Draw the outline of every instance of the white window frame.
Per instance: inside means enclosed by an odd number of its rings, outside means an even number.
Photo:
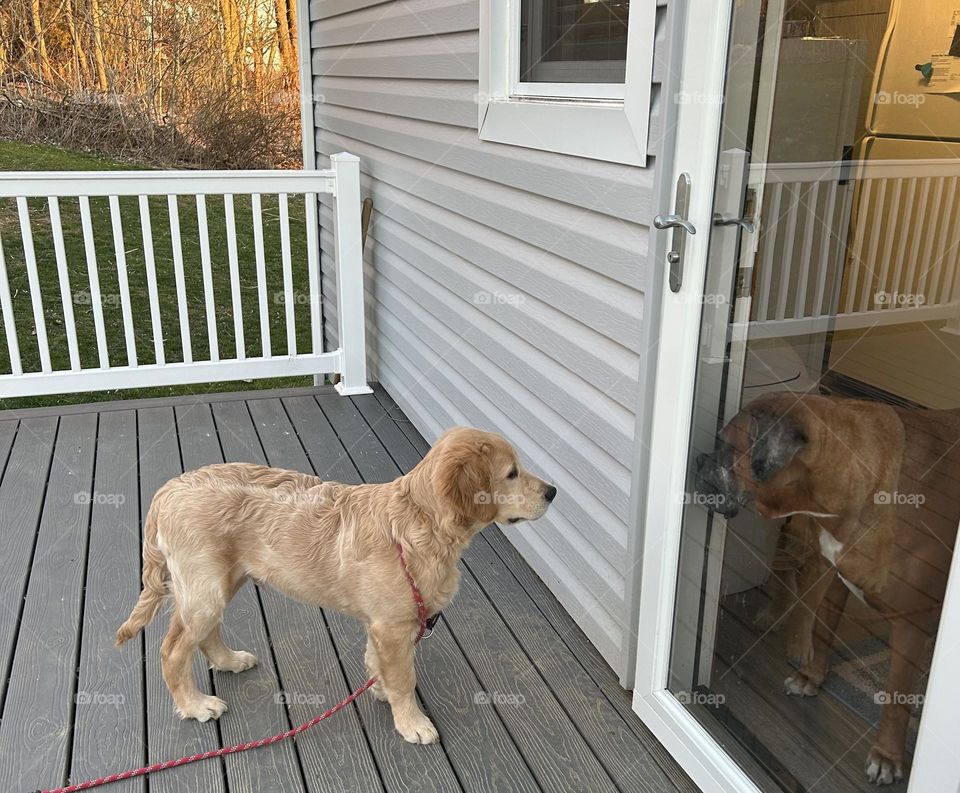
[[[631,4],[627,44],[626,78],[624,83],[540,83],[519,81],[519,54],[520,0],[481,0],[480,33],[479,115],[478,130],[480,139],[601,160],[642,166],[646,166],[657,0],[640,0]]]

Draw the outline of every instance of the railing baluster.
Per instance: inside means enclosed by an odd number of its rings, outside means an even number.
[[[48,207],[55,254],[57,264],[63,310],[65,331],[67,336],[68,352],[72,371],[80,371],[81,367],[79,356],[73,301],[65,250],[65,246],[59,202],[57,196],[53,196],[48,199]]]
[[[824,216],[825,220],[821,232],[819,262],[815,295],[812,307],[812,317],[819,317],[823,315],[823,306],[827,279],[830,271],[830,252],[832,245],[837,192],[841,189],[837,182],[832,180],[828,182],[829,188],[826,211]]]
[[[24,255],[27,272],[37,340],[41,362],[41,368],[43,372],[51,372],[51,364],[49,347],[46,330],[38,272],[27,199],[23,197],[17,197],[17,203]]]
[[[787,191],[790,196],[790,205],[788,210],[787,229],[787,234],[781,256],[780,279],[778,285],[778,296],[775,319],[784,319],[786,315],[786,306],[793,268],[794,254],[794,244],[796,232],[798,211],[801,200],[802,183],[794,183],[795,191],[791,190]]]
[[[811,259],[814,231],[814,227],[817,221],[817,213],[819,202],[819,193],[820,181],[814,181],[809,189],[807,206],[811,209],[806,213],[803,243],[800,260],[800,277],[795,296],[793,317],[805,317],[809,274],[811,266]]]
[[[261,196],[258,192],[251,195],[251,204],[253,225],[259,311],[263,358],[271,358],[271,343],[264,249]]]
[[[890,286],[889,279],[890,267],[896,231],[900,226],[898,220],[900,209],[900,202],[902,191],[902,178],[897,178],[894,182],[892,195],[887,217],[887,224],[882,253],[882,260],[877,281],[874,301],[872,307],[876,310],[887,308],[886,304],[877,304],[876,297],[877,293],[887,291]],[[878,217],[875,222],[879,221]]]
[[[941,214],[941,225],[935,250],[939,253],[936,261],[929,263],[928,268],[933,270],[930,286],[930,294],[927,304],[938,304],[942,302],[948,302],[948,295],[942,295],[941,286],[946,282],[945,275],[948,261],[947,232],[952,228],[957,189],[958,177],[952,177],[949,182],[949,186],[944,210]]]
[[[105,332],[103,310],[100,288],[96,250],[91,218],[89,196],[79,196],[79,203],[82,229],[90,290],[90,300],[94,321],[100,367],[104,369],[109,368],[109,354]]]
[[[926,294],[927,275],[933,254],[934,231],[936,227],[937,216],[935,215],[928,233],[924,234],[925,239],[924,248],[921,258],[917,263],[916,283],[911,283],[911,288],[907,291],[912,293],[915,298],[913,305],[920,305],[931,302]],[[932,204],[935,213],[939,214],[942,210],[942,203],[944,183],[944,177],[937,177]]]
[[[244,336],[238,257],[235,221],[234,201],[233,194],[224,194],[225,222],[226,226],[229,268],[231,281],[231,296],[236,344],[236,359],[246,359]]]
[[[766,223],[761,225],[762,241],[763,250],[759,276],[759,297],[756,316],[757,321],[766,321],[768,317],[773,265],[776,244],[780,229],[780,218],[779,211],[784,185],[781,181],[771,185],[767,185],[768,190],[772,186],[773,191]]]
[[[151,322],[156,363],[162,366],[165,362],[165,357],[157,282],[151,218],[148,197],[141,194],[138,198],[143,245],[145,267],[151,317]]]
[[[14,316],[4,253],[3,249],[2,238],[0,238],[0,310],[3,314],[4,328],[10,361],[12,375],[19,375],[23,373],[16,327],[14,320]]]
[[[921,233],[925,228],[926,215],[929,204],[930,178],[925,176],[922,180],[921,195],[918,205],[918,213],[916,222],[911,226],[914,231],[910,254],[908,258],[906,275],[902,289],[904,294],[916,294],[916,277],[920,264],[919,259],[921,238],[928,235]],[[900,290],[899,280],[895,289]]]
[[[899,243],[895,261],[894,273],[891,283],[892,291],[896,291],[901,281],[904,268],[907,242],[910,236],[910,231],[914,226],[912,219],[914,215],[917,178],[910,178],[908,188],[904,215],[898,221],[899,235]]]
[[[849,266],[845,268],[847,273],[845,313],[851,313],[853,309],[861,266],[861,258],[867,215],[866,211],[870,204],[870,197],[872,190],[872,179],[866,179],[863,184],[859,198],[857,210],[857,221],[853,247],[849,261]]]
[[[876,203],[876,211],[872,216],[873,222],[867,256],[862,265],[863,277],[859,285],[858,311],[868,311],[871,304],[871,294],[875,294],[874,282],[876,275],[875,266],[881,232],[884,227],[880,219],[886,202],[886,190],[888,180],[884,178],[880,180]]]
[[[210,361],[220,361],[214,297],[211,260],[205,195],[197,194],[196,199],[202,275],[210,355]]]
[[[294,306],[294,301],[289,224],[288,194],[280,192],[279,199],[281,246],[284,292],[284,301],[287,337],[287,355],[295,355],[297,351]]]
[[[174,195],[167,195],[171,236],[171,245],[174,264],[176,290],[183,359],[183,363],[192,363],[193,359],[186,296],[186,289],[184,273],[184,265],[178,206],[178,197]]]
[[[108,199],[109,203],[113,236],[120,297],[128,366],[137,367],[137,355],[129,288],[127,268],[121,217],[118,197],[112,194]]]
[[[310,294],[310,313],[312,348],[314,354],[323,352],[324,347],[321,314],[322,286],[320,281],[319,242],[318,228],[319,220],[317,196],[315,193],[308,193],[304,195],[305,209],[307,256]]]

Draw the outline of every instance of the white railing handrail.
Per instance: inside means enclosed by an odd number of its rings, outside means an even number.
[[[755,184],[761,181],[766,184],[781,183],[805,183],[835,181],[841,179],[858,181],[882,178],[915,178],[960,176],[960,159],[891,159],[773,163],[752,163],[749,172],[749,184]]]
[[[295,193],[309,192],[336,194],[336,173],[331,169],[312,171],[244,170],[234,171],[219,171],[201,170],[193,171],[159,170],[101,171],[0,172],[0,198],[23,197],[48,197],[170,195],[210,195],[290,192]]]

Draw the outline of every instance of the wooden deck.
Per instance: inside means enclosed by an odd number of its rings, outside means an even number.
[[[246,585],[229,608],[224,632],[230,643],[256,653],[260,666],[239,675],[210,672],[198,658],[194,670],[206,690],[225,698],[231,709],[216,723],[181,722],[176,718],[159,670],[159,646],[167,619],[160,618],[121,651],[113,647],[115,629],[128,614],[139,593],[141,523],[155,489],[181,471],[224,460],[268,463],[346,482],[387,481],[416,464],[428,446],[384,391],[347,400],[324,388],[294,391],[220,395],[0,413],[0,790],[15,793],[49,787],[276,733],[320,713],[362,682],[363,632],[357,621],[289,601],[268,589]],[[115,784],[110,793],[320,791],[693,791],[697,790],[631,711],[629,695],[553,596],[494,526],[476,539],[465,556],[460,594],[418,652],[419,697],[441,732],[441,744],[427,747],[407,745],[393,730],[388,707],[368,696],[294,741]]]

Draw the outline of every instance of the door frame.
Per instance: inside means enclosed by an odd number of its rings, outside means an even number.
[[[658,274],[653,283],[659,291],[659,321],[650,348],[658,347],[648,408],[638,418],[638,459],[638,469],[643,480],[636,503],[638,519],[639,600],[633,708],[704,793],[762,793],[758,787],[704,727],[667,689],[687,462],[694,393],[701,313],[690,308],[701,304],[712,218],[732,0],[717,5],[709,0],[676,0],[671,6],[679,55],[671,60],[678,70],[665,80],[663,101],[675,104],[665,116],[675,124],[674,141],[667,142],[658,180],[663,185],[674,185],[680,172],[689,173],[692,184],[688,217],[699,232],[687,239],[683,287],[673,294],[660,274],[666,270],[666,233],[651,245]],[[930,790],[960,791],[960,760],[951,741],[960,731],[960,680],[954,672],[960,660],[960,555],[955,553],[933,659],[908,793]],[[673,189],[662,189],[662,212],[673,211]]]

